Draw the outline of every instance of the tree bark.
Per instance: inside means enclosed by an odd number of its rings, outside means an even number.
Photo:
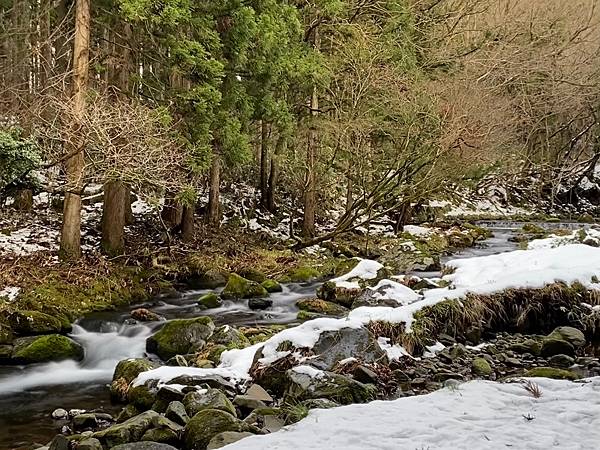
[[[73,58],[74,73],[73,78],[74,89],[73,93],[74,133],[73,138],[66,146],[66,152],[73,155],[66,162],[67,186],[64,205],[60,247],[60,255],[63,260],[78,259],[81,255],[80,234],[81,224],[81,193],[83,185],[84,167],[84,142],[78,134],[79,129],[82,125],[85,111],[85,100],[88,81],[89,58],[90,22],[90,0],[76,0],[75,36]]]
[[[162,219],[165,223],[171,230],[179,228],[181,224],[183,211],[181,205],[174,198],[170,198],[165,201],[161,214]]]
[[[316,180],[315,165],[318,143],[318,133],[316,129],[316,121],[319,105],[318,92],[315,84],[310,101],[310,109],[311,119],[309,127],[307,149],[304,200],[304,212],[302,230],[302,235],[306,238],[312,238],[315,234],[316,187]],[[318,51],[320,44],[319,30],[315,27],[313,47]]]
[[[269,128],[268,124],[265,120],[261,120],[261,133],[260,156],[260,184],[261,206],[266,207],[267,205],[267,201],[268,179],[269,175],[268,170],[268,152]]]
[[[194,206],[184,206],[182,216],[182,237],[183,241],[188,242],[192,241],[194,237],[195,228],[194,223]]]
[[[221,219],[220,210],[220,165],[221,163],[219,155],[215,153],[212,161],[210,170],[209,193],[209,197],[207,215],[207,223],[212,226],[219,227]]]
[[[102,232],[101,247],[104,253],[111,256],[116,256],[124,253],[124,237],[125,215],[127,188],[122,181],[110,181],[104,184],[104,200],[102,222]]]
[[[271,159],[270,171],[268,183],[266,205],[269,212],[276,212],[275,194],[279,178],[280,164],[281,155],[282,155],[287,145],[287,138],[281,135],[278,139],[274,153]]]
[[[39,30],[41,49],[40,78],[40,88],[43,90],[50,88],[50,83],[52,71],[52,53],[51,30],[51,15],[53,2],[50,0],[41,0],[40,6],[39,23]]]

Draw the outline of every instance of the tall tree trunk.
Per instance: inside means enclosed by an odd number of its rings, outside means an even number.
[[[68,36],[70,33],[69,20],[69,0],[58,0],[56,8],[56,23],[54,24],[52,33],[57,35],[56,36],[54,44],[55,48],[55,62],[53,75],[59,75],[65,78],[62,80],[56,80],[57,83],[64,83],[63,89],[65,89],[68,82],[66,78],[69,68],[70,59],[69,55],[70,51],[70,46]]]
[[[64,205],[60,247],[61,259],[78,259],[81,254],[80,238],[81,220],[81,193],[83,185],[84,167],[84,142],[78,134],[79,129],[83,123],[83,117],[85,110],[85,99],[88,80],[89,59],[90,23],[90,0],[76,0],[75,29],[75,36],[73,56],[74,73],[73,78],[74,89],[73,93],[74,135],[66,147],[67,154],[72,155],[66,162],[67,186]]]
[[[124,251],[124,228],[129,219],[132,220],[130,195],[130,188],[120,180],[105,182],[104,189],[103,219],[105,217],[111,220],[102,220],[102,248],[104,252],[111,255],[122,254]],[[130,54],[127,40],[131,34],[131,28],[129,24],[123,26],[123,42],[120,68],[117,78],[114,63],[110,63],[107,72],[107,82],[112,83],[118,83],[118,86],[122,93],[127,93],[129,84],[129,62]],[[107,47],[109,54],[109,59],[113,60],[113,54],[114,44],[107,43]],[[105,33],[115,36],[115,33],[110,33],[105,29]]]
[[[287,138],[283,136],[279,136],[274,153],[271,159],[270,171],[267,190],[267,200],[266,205],[269,212],[276,212],[275,194],[279,179],[280,163],[281,156],[284,152],[287,145]]]
[[[50,83],[52,71],[52,53],[51,30],[51,16],[53,4],[52,0],[41,0],[39,18],[39,30],[41,50],[40,77],[40,84],[41,90],[45,90],[50,87]]]
[[[219,227],[221,219],[220,212],[220,166],[221,162],[218,154],[214,153],[210,169],[209,192],[209,196],[207,216],[207,223],[212,226]]]
[[[192,241],[194,236],[195,227],[194,222],[194,206],[184,206],[182,216],[182,237],[183,241],[188,242]]]
[[[27,48],[28,42],[30,45],[30,22],[30,9],[27,1],[23,0],[13,0],[11,21],[13,34],[10,45],[10,53],[11,87],[13,90],[12,104],[14,109],[18,109],[23,96],[27,94],[29,86],[30,55]]]
[[[304,192],[304,213],[302,229],[302,235],[306,238],[312,238],[315,234],[316,187],[316,157],[319,138],[316,126],[316,118],[318,113],[319,103],[317,88],[315,84],[310,101],[310,109],[311,119],[309,127],[306,160],[306,168]],[[314,37],[313,46],[318,51],[320,47],[320,39],[318,27],[314,31]]]
[[[348,170],[347,176],[346,197],[346,201],[345,208],[346,212],[349,212],[352,206],[353,200],[353,181],[350,175],[350,174]]]
[[[125,184],[121,181],[111,181],[104,184],[104,204],[102,220],[102,232],[101,247],[103,252],[111,256],[120,255],[124,253],[124,237],[126,194],[127,190]]]
[[[182,216],[182,206],[178,201],[173,198],[166,199],[161,212],[161,217],[167,226],[172,230],[179,229],[181,224]]]
[[[260,184],[261,206],[266,207],[267,205],[267,199],[268,179],[269,175],[268,170],[268,149],[269,131],[269,127],[268,123],[263,119],[261,122],[261,133],[260,156]]]

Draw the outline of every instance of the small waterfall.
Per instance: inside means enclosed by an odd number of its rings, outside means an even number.
[[[110,381],[116,364],[122,359],[143,356],[145,348],[145,340],[152,333],[152,329],[145,325],[121,325],[110,322],[103,324],[104,332],[91,332],[78,325],[73,325],[73,331],[70,336],[85,348],[85,359],[80,362],[70,360],[25,366],[15,367],[8,373],[0,377],[0,396],[47,386],[83,383],[98,383]]]

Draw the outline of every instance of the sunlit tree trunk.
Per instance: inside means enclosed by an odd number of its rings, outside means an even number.
[[[67,187],[64,204],[60,246],[60,257],[65,260],[76,259],[81,256],[81,193],[83,187],[84,165],[84,142],[80,135],[76,132],[72,141],[67,144],[65,149],[69,157],[66,161]],[[90,22],[90,0],[77,0],[75,16],[75,35],[73,55],[73,96],[72,101],[75,124],[74,122],[75,131],[83,125],[83,118],[85,111],[85,100],[88,81],[89,60]]]

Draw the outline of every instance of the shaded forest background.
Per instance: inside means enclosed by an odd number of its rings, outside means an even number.
[[[600,17],[595,0],[331,0],[308,1],[292,0],[0,0],[0,197],[12,196],[26,204],[31,193],[42,189],[64,197],[61,257],[74,260],[80,256],[81,196],[89,185],[103,185],[102,249],[111,256],[122,253],[132,193],[152,204],[164,199],[161,220],[170,233],[190,241],[200,220],[215,228],[221,223],[220,192],[240,183],[255,186],[260,194],[255,207],[277,214],[286,208],[299,246],[309,246],[384,216],[393,217],[399,226],[410,219],[411,209],[432,199],[462,196],[465,189],[494,189],[510,201],[549,205],[573,200],[582,184],[593,182],[600,153],[598,116],[600,105]],[[334,229],[321,233],[315,224],[334,209],[339,211]]]

